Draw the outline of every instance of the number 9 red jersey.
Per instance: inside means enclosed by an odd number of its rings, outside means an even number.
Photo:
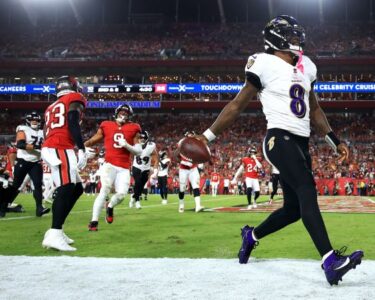
[[[80,102],[85,108],[87,101],[83,95],[79,93],[74,92],[68,94],[61,97],[56,101],[48,107],[45,113],[45,140],[43,144],[43,147],[62,149],[74,149],[75,144],[69,130],[68,125],[68,113],[70,104],[74,102]]]
[[[117,142],[121,139],[125,139],[130,145],[134,145],[133,141],[136,135],[141,132],[141,128],[139,124],[131,122],[122,125],[118,125],[115,121],[103,121],[100,126],[104,136],[105,160],[113,165],[124,168],[129,169],[130,167],[130,152],[126,149],[121,147]]]

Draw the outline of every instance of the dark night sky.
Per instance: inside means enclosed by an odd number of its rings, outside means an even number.
[[[217,0],[132,0],[132,14],[162,14],[165,21],[174,22],[176,14],[176,1],[179,1],[178,18],[179,22],[220,22],[220,18]],[[40,2],[37,4],[30,4],[29,10],[31,14],[46,23],[51,22],[64,23],[75,19],[67,0],[0,0],[0,25],[5,26],[10,24],[27,23],[28,17],[20,2]],[[76,3],[78,11],[85,23],[102,23],[103,21],[107,24],[118,23],[128,23],[129,0],[72,0]],[[345,21],[345,16],[354,21],[370,21],[370,2],[372,1],[372,10],[374,15],[375,0],[323,0],[324,16],[327,21]],[[250,21],[265,22],[269,19],[268,0],[222,0],[224,7],[227,22],[243,22]],[[275,4],[274,15],[281,14],[291,14],[305,23],[315,23],[318,19],[318,0],[273,0]]]

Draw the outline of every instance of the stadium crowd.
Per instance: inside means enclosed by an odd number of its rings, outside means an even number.
[[[264,24],[258,23],[232,23],[221,26],[214,23],[171,23],[173,24],[152,25],[81,26],[77,28],[72,26],[24,27],[5,28],[0,31],[0,59],[35,59],[39,60],[54,59],[101,60],[158,59],[166,59],[170,57],[184,59],[204,59],[243,58],[252,53],[263,50],[263,39],[259,33],[263,30]],[[375,48],[374,33],[374,27],[363,22],[359,23],[351,23],[326,24],[322,27],[315,25],[306,25],[306,30],[309,37],[305,52],[312,56],[322,57],[355,56],[373,56]]]
[[[331,125],[335,132],[349,145],[351,152],[350,163],[338,166],[335,162],[335,156],[332,151],[322,138],[313,133],[310,144],[310,148],[312,159],[314,176],[318,179],[337,179],[343,177],[358,179],[375,179],[375,134],[373,126],[369,126],[374,118],[371,114],[351,114],[339,113],[337,114],[328,114]],[[250,146],[256,146],[260,157],[262,157],[262,143],[266,127],[264,117],[257,114],[248,114],[240,117],[230,131],[223,133],[216,142],[210,146],[213,157],[211,164],[206,164],[203,177],[207,177],[215,170],[224,178],[232,179],[237,168],[240,164],[241,158],[245,156]],[[176,147],[178,141],[187,130],[193,130],[198,133],[209,126],[214,119],[214,114],[207,113],[195,114],[161,114],[153,113],[152,116],[145,114],[136,115],[133,120],[140,123],[142,128],[150,132],[151,138],[157,145],[157,150],[167,150],[170,156]],[[2,165],[4,162],[7,142],[14,141],[15,127],[21,123],[22,116],[18,113],[12,112],[2,112],[0,116],[0,126],[2,130],[2,136],[0,152]],[[99,123],[103,120],[112,118],[108,111],[96,111],[88,110],[83,125],[85,141],[96,132]],[[260,173],[260,179],[268,182],[270,175],[270,166],[263,157],[261,161],[263,168]],[[96,171],[98,167],[96,160],[92,160],[88,165],[83,173],[83,178],[88,178],[90,173]],[[169,174],[171,178],[178,178],[178,165],[173,163]],[[99,145],[97,152],[101,149]]]

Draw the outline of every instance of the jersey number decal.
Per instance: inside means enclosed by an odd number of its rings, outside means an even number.
[[[146,166],[149,161],[149,157],[147,156],[146,156],[142,158],[139,156],[137,156],[136,159],[136,161],[138,165],[142,165],[143,162]]]
[[[118,143],[120,142],[118,141],[124,139],[124,135],[121,133],[115,133],[113,137],[114,140],[113,147],[119,149],[117,148],[122,148]]]
[[[39,146],[43,143],[43,139],[42,137],[34,136],[32,135],[31,137],[33,141],[32,144],[35,146]]]
[[[65,107],[63,103],[58,103],[50,110],[52,111],[47,111],[46,116],[46,121],[45,119],[46,125],[46,129],[47,127],[46,134],[48,135],[50,129],[59,128],[64,126],[65,124]]]
[[[302,86],[298,84],[293,84],[295,85],[292,85],[289,91],[289,94],[292,99],[290,103],[290,107],[292,112],[295,116],[299,118],[303,118],[305,116],[306,112],[306,104],[304,101],[305,90]]]
[[[249,172],[249,173],[253,171],[254,169],[252,164],[247,164],[246,169],[247,167],[247,172]]]

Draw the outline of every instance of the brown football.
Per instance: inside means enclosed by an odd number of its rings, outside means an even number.
[[[179,143],[179,150],[181,157],[182,157],[196,164],[207,162],[211,159],[211,155],[210,151],[207,145],[202,141],[194,137],[184,137]]]

